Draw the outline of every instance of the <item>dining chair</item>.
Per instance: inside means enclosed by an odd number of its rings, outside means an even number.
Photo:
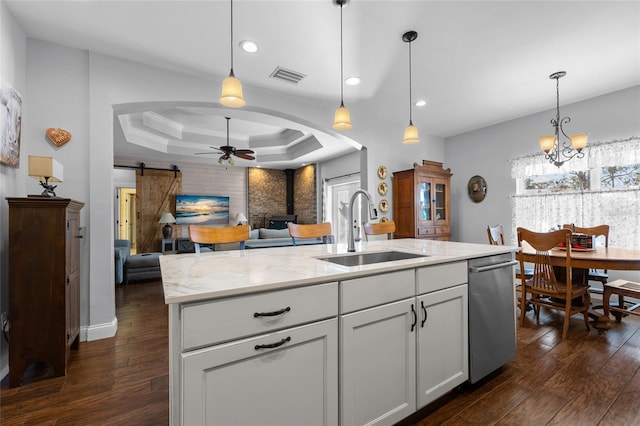
[[[604,236],[605,247],[608,247],[609,231],[609,225],[601,225],[590,227],[578,227],[572,224],[564,224],[562,228],[571,229],[575,233],[598,236]],[[596,269],[591,268],[588,272],[587,277],[587,281],[597,281],[601,283],[603,287],[608,281],[608,270]],[[591,289],[592,292],[602,294],[602,290],[596,289]]]
[[[524,243],[529,244],[535,251],[534,272],[532,277],[523,281],[520,318],[523,325],[525,320],[525,309],[527,303],[531,304],[534,308],[537,323],[539,324],[539,314],[542,307],[564,311],[564,319],[562,336],[565,340],[569,327],[570,317],[582,312],[587,330],[590,330],[588,312],[590,305],[590,295],[588,291],[588,285],[572,283],[571,276],[571,229],[562,229],[549,232],[538,233],[518,226],[517,231],[518,246],[522,248]],[[566,277],[563,282],[557,278],[550,260],[550,250],[561,245],[565,244],[565,255],[563,265]],[[522,268],[524,268],[524,258],[520,250],[516,255]],[[580,303],[573,302],[575,298],[580,299]]]
[[[217,244],[240,243],[240,249],[245,250],[245,241],[249,239],[250,235],[250,225],[246,224],[244,225],[221,227],[213,227],[198,225],[188,225],[188,231],[189,239],[194,243],[195,253],[201,253],[201,244]]]
[[[494,245],[504,245],[504,234],[502,225],[498,225],[490,226],[492,225],[487,226],[487,232],[489,244]],[[525,278],[531,278],[533,275],[533,269],[529,268],[525,268]],[[517,278],[522,280],[521,273],[521,268],[516,266],[515,273]]]
[[[393,239],[393,234],[396,230],[395,222],[391,220],[387,220],[389,221],[375,223],[371,222],[363,222],[363,227],[365,236],[365,240],[368,241],[368,235],[378,235],[387,234],[387,239],[389,240]]]
[[[294,247],[296,244],[296,238],[322,238],[323,243],[328,243],[332,231],[330,222],[326,222],[317,224],[295,224],[290,221],[287,225]]]

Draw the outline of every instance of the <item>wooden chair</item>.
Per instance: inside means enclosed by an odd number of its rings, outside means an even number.
[[[582,313],[587,330],[590,329],[588,313],[590,305],[590,297],[587,284],[573,284],[571,278],[571,230],[565,229],[542,233],[534,232],[518,226],[517,230],[518,246],[522,247],[523,242],[528,243],[536,252],[533,277],[523,281],[520,320],[524,325],[526,304],[531,304],[534,308],[537,323],[539,323],[540,308],[545,307],[564,311],[564,320],[562,338],[565,340],[569,326],[570,317],[575,314]],[[563,267],[566,272],[565,282],[558,281],[550,260],[549,251],[561,244],[565,244],[566,250],[566,255]],[[520,251],[516,254],[520,262],[521,268],[524,268],[524,259]],[[572,303],[573,299],[581,299],[581,303]]]
[[[396,230],[395,222],[390,220],[388,221],[375,223],[369,222],[363,223],[363,227],[365,236],[365,240],[368,241],[368,235],[378,235],[387,234],[387,237],[390,241],[393,237],[393,234]]]
[[[590,227],[578,227],[572,224],[564,224],[563,228],[573,230],[571,232],[589,235],[604,236],[605,242],[605,247],[608,247],[609,229],[609,225],[601,225]],[[597,281],[601,283],[603,287],[608,281],[608,270],[590,269],[586,277],[587,281]],[[590,291],[597,293],[602,294],[602,290],[597,289],[593,289]]]
[[[330,222],[326,222],[317,224],[295,224],[290,221],[287,225],[294,247],[296,244],[296,238],[322,238],[323,243],[327,243],[332,231]]]
[[[194,244],[196,254],[201,252],[200,244],[213,244],[240,243],[240,249],[245,250],[245,241],[249,239],[250,235],[250,226],[246,224],[244,225],[226,227],[213,227],[197,225],[188,225],[188,232],[189,238]]]
[[[503,229],[502,225],[496,225],[492,226],[490,224],[487,228],[487,232],[489,244],[494,245],[504,245],[504,236]],[[525,271],[525,278],[531,278],[533,275],[533,269],[527,268]],[[515,273],[517,279],[522,279],[520,267],[516,267]]]

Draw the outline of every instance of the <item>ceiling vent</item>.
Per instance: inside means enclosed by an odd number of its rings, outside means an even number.
[[[296,84],[300,82],[307,75],[301,73],[283,68],[278,66],[270,75],[270,77],[276,79],[290,83]]]

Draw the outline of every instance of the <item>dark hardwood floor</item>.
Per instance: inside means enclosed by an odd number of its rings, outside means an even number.
[[[568,339],[561,341],[562,313],[543,311],[540,327],[529,320],[527,325],[518,328],[518,354],[515,360],[477,385],[463,385],[402,423],[408,425],[465,425],[469,424],[560,425],[640,425],[640,319],[629,316],[606,332],[586,331],[579,315],[572,318]],[[5,425],[164,425],[168,424],[168,363],[167,308],[163,301],[162,289],[159,281],[126,285],[116,289],[118,328],[117,337],[81,343],[78,351],[74,351],[67,376],[35,382],[12,389],[8,388],[8,378],[2,381],[0,400],[0,424]]]

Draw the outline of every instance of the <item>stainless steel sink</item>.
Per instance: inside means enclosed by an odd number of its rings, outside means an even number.
[[[355,266],[372,264],[399,260],[403,260],[416,258],[427,257],[428,255],[417,254],[397,251],[383,251],[385,252],[362,253],[349,254],[323,257],[316,258],[321,260],[346,266]]]

